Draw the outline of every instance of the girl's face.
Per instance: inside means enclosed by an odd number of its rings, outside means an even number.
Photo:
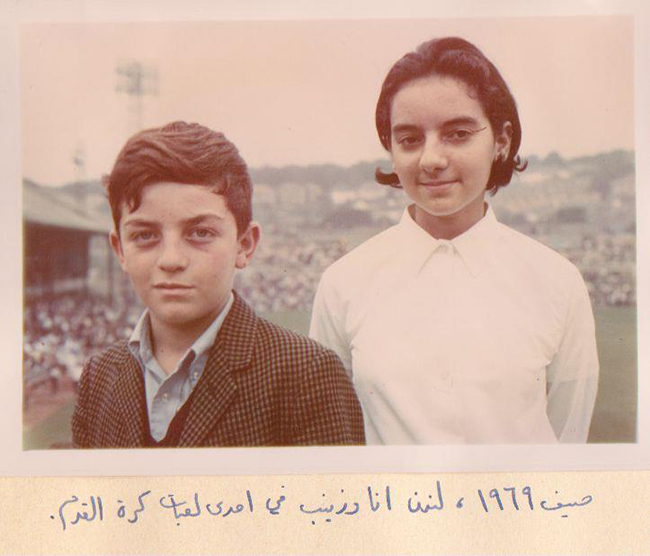
[[[465,83],[452,77],[433,75],[407,82],[396,94],[391,105],[391,155],[394,169],[404,190],[415,204],[415,221],[435,237],[449,239],[463,233],[482,218],[485,192],[493,161],[500,157],[507,157],[511,143],[512,127],[509,121],[495,134],[479,101],[470,94],[471,90]]]

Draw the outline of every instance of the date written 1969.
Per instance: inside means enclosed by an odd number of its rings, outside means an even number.
[[[513,509],[520,512],[520,509],[533,511],[536,507],[533,498],[532,492],[530,486],[526,486],[521,489],[519,495],[516,487],[504,487],[500,490],[496,488],[489,489],[486,495],[482,489],[477,489],[477,494],[485,514],[491,511],[504,511],[504,509]],[[539,503],[539,507],[544,510],[560,510],[565,508],[585,506],[592,501],[592,497],[589,494],[578,501],[550,504],[545,499]],[[567,515],[562,515],[562,517],[567,517]],[[558,494],[557,490],[554,494]]]

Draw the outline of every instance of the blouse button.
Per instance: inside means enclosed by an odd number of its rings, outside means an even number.
[[[162,394],[162,400],[163,402],[167,402],[169,399],[169,394],[166,392]]]

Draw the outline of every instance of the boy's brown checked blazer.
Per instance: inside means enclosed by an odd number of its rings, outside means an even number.
[[[222,326],[208,358],[205,369],[192,395],[192,402],[178,442],[178,447],[222,446],[340,445],[364,443],[363,416],[353,386],[342,365],[334,353],[311,340],[288,331],[257,317],[236,293],[235,301]],[[148,439],[148,425],[143,375],[124,340],[89,360],[82,374],[76,408],[72,420],[74,447],[85,448],[143,447]]]

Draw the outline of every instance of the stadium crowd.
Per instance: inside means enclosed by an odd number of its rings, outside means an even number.
[[[331,264],[346,253],[345,243],[341,240],[320,240],[310,239],[306,241],[295,233],[284,236],[270,235],[265,237],[248,268],[236,275],[235,287],[258,314],[290,310],[310,311],[317,286],[323,271]]]
[[[32,380],[51,379],[54,383],[59,377],[67,376],[76,382],[88,357],[114,342],[128,337],[136,322],[141,309],[138,304],[126,304],[125,308],[115,309],[102,298],[77,292],[56,298],[27,301],[24,308],[24,377],[27,384]],[[310,311],[317,285],[324,269],[347,252],[345,241],[335,239],[305,239],[296,234],[284,232],[266,236],[250,266],[236,276],[235,287],[257,312],[266,314],[283,311]],[[563,253],[579,267],[587,283],[594,307],[632,305],[636,302],[635,289],[635,244],[633,235],[625,236],[586,236],[580,246]]]
[[[596,306],[627,306],[636,304],[636,286],[635,282],[636,254],[636,242],[633,234],[622,234],[615,236],[604,235],[600,236],[584,236],[580,247],[566,254],[580,269],[588,286],[592,302]]]
[[[112,343],[129,335],[137,319],[139,309],[135,308],[117,310],[101,298],[83,293],[74,293],[51,299],[42,299],[26,301],[23,315],[24,332],[23,363],[26,399],[29,386],[48,381],[55,387],[60,379],[66,376],[77,382],[86,359]]]

